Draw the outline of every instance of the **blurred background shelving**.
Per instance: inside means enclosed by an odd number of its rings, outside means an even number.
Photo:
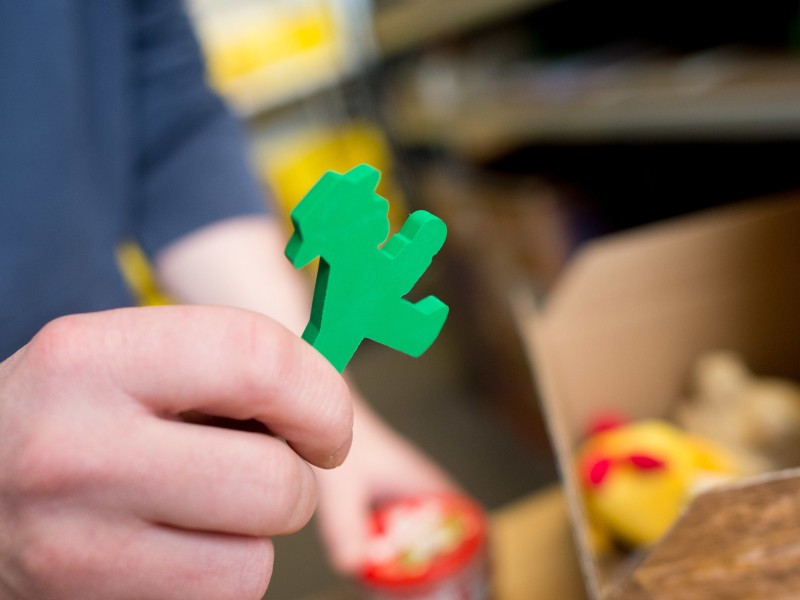
[[[379,348],[364,348],[354,370],[400,428],[457,473],[492,508],[555,477],[535,390],[510,308],[509,297],[518,287],[545,298],[574,249],[593,237],[712,206],[800,188],[796,157],[800,148],[800,1],[776,0],[740,4],[714,0],[392,0],[188,0],[208,62],[210,80],[243,119],[251,136],[254,166],[285,215],[325,170],[343,171],[361,162],[370,162],[385,173],[379,191],[391,201],[395,228],[410,209],[425,208],[445,219],[449,228],[448,242],[421,285],[451,303],[451,316],[439,352],[416,363],[385,356]],[[463,454],[488,450],[502,468],[462,468]],[[300,591],[278,579],[272,599],[298,600]],[[390,393],[383,386],[382,368],[402,373]],[[436,437],[449,420],[455,419],[447,449]],[[403,417],[403,397],[425,399],[408,404],[416,418]],[[466,423],[483,423],[482,438]],[[328,573],[318,583],[333,586],[335,578]]]
[[[493,2],[482,0],[439,0],[436,4],[422,0],[376,0],[375,5],[374,22],[373,27],[377,44],[382,58],[392,57],[405,52],[412,52],[427,44],[435,44],[443,38],[462,35],[483,28],[488,24],[508,19],[535,8],[545,5],[555,0],[497,0]]]

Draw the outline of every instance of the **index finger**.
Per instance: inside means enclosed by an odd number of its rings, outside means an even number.
[[[343,378],[315,349],[275,321],[257,313],[234,308],[189,306],[158,306],[112,310],[69,317],[70,335],[77,333],[80,343],[77,359],[107,375],[112,383],[154,414],[172,417],[191,410],[211,415],[240,420],[257,419],[274,433],[284,438],[295,451],[312,464],[326,468],[337,466],[345,458],[351,442],[353,415],[349,391]]]

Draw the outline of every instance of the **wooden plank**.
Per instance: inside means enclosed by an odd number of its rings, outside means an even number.
[[[610,597],[614,600],[714,600],[768,598],[772,600],[797,599],[800,587],[800,474],[797,470],[777,473],[740,487],[724,488],[701,495],[692,505],[676,527],[653,549],[636,569],[627,583]]]

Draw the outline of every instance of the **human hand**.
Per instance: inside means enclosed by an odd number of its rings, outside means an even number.
[[[343,575],[354,575],[366,558],[371,511],[375,504],[393,499],[443,492],[464,492],[453,479],[408,440],[393,430],[362,401],[356,401],[356,413],[352,448],[346,462],[334,471],[317,470],[320,492],[318,519],[322,540],[333,568]]]
[[[223,308],[176,306],[125,309],[60,318],[45,326],[28,345],[0,365],[0,597],[4,600],[172,600],[261,599],[271,575],[274,552],[269,537],[297,531],[308,521],[317,505],[316,479],[307,461],[324,469],[341,464],[351,441],[352,408],[345,380],[310,346],[270,319],[247,311]],[[187,410],[242,421],[257,419],[276,436],[188,423],[180,417]]]

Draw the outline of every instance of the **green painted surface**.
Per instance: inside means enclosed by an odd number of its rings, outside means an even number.
[[[431,264],[433,256],[443,247],[447,232],[445,222],[427,211],[419,210],[411,214],[398,232],[389,238],[388,202],[375,192],[380,178],[379,171],[364,163],[343,174],[330,171],[323,175],[290,214],[295,230],[286,247],[286,255],[297,269],[320,257],[310,319],[302,337],[318,350],[341,372],[353,356],[363,339],[370,339],[415,357],[426,351],[439,334],[448,314],[448,307],[436,297],[429,296],[415,303],[404,298]]]

